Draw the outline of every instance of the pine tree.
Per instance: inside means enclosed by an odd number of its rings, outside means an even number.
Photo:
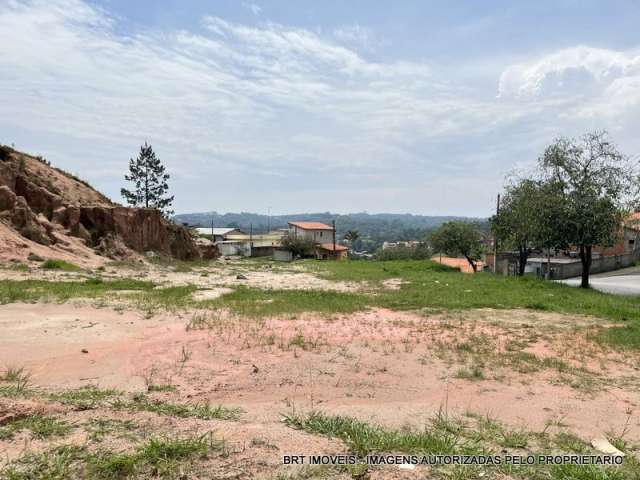
[[[171,178],[169,174],[165,173],[165,168],[155,154],[151,146],[146,143],[141,147],[139,155],[136,159],[130,158],[129,173],[124,179],[134,184],[133,190],[121,189],[121,195],[131,206],[157,209],[161,211],[166,218],[174,213],[170,208],[175,197],[166,195],[169,189],[167,181]]]

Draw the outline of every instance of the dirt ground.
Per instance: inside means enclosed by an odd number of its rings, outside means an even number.
[[[172,385],[172,391],[161,394],[163,398],[192,402],[205,402],[240,407],[243,413],[238,421],[209,421],[160,418],[147,412],[126,414],[137,420],[182,431],[211,428],[234,446],[236,466],[242,459],[250,461],[255,474],[280,468],[282,454],[341,452],[339,442],[289,429],[281,423],[283,412],[320,410],[397,428],[423,425],[440,410],[456,416],[471,412],[497,419],[512,426],[533,431],[564,430],[587,440],[625,429],[628,441],[640,441],[640,422],[635,414],[640,404],[638,354],[612,352],[588,340],[590,330],[597,328],[589,318],[537,312],[480,310],[457,313],[396,312],[379,310],[329,317],[306,314],[293,318],[245,319],[223,312],[162,313],[149,318],[138,312],[96,308],[85,304],[8,304],[0,307],[0,365],[26,367],[35,385],[50,390],[74,388],[89,385],[135,392],[147,391],[152,384]],[[0,441],[0,458],[10,461],[26,449],[42,449],[46,444],[25,434],[10,441]],[[67,418],[77,422],[101,412],[66,411]],[[4,400],[0,410],[17,407]]]

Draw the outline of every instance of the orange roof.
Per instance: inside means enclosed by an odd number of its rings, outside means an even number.
[[[295,221],[293,222],[288,222],[289,225],[292,225],[305,230],[333,230],[333,227],[319,222],[299,222]]]
[[[332,243],[323,243],[318,245],[318,247],[324,250],[333,251],[334,249],[334,244]],[[348,250],[348,248],[342,245],[336,244],[335,245],[335,251],[344,251]]]

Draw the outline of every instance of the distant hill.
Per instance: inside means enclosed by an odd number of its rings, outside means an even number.
[[[287,228],[287,221],[317,221],[330,224],[332,220],[336,220],[337,239],[342,239],[345,233],[350,230],[358,230],[361,240],[359,247],[368,250],[375,250],[385,241],[411,240],[422,239],[430,231],[436,228],[445,222],[453,220],[461,220],[479,223],[484,226],[487,220],[482,218],[447,216],[428,216],[408,214],[385,214],[354,213],[341,215],[328,212],[318,213],[306,213],[271,216],[245,212],[220,214],[216,212],[178,214],[173,219],[178,223],[187,223],[194,226],[210,227],[212,223],[216,227],[234,227],[248,231],[252,225],[254,232],[264,232],[270,229]]]

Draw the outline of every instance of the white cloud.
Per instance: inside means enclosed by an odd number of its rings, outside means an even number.
[[[105,179],[109,172],[118,172],[144,139],[150,139],[173,173],[179,210],[196,210],[205,199],[217,203],[218,210],[246,208],[261,204],[257,193],[269,178],[283,203],[291,183],[324,182],[334,193],[322,209],[385,210],[384,204],[399,209],[445,213],[429,209],[442,204],[442,195],[425,187],[450,176],[452,189],[448,197],[465,196],[479,185],[500,185],[502,175],[516,159],[535,158],[536,148],[566,127],[581,128],[586,124],[561,118],[568,98],[587,92],[597,100],[609,99],[608,109],[626,109],[623,98],[638,95],[638,58],[629,53],[581,48],[560,51],[538,60],[508,67],[500,78],[499,98],[444,77],[437,65],[414,61],[374,62],[362,56],[352,45],[370,41],[370,33],[362,26],[345,27],[326,34],[268,22],[252,27],[212,16],[202,19],[206,32],[139,30],[123,35],[129,25],[79,0],[0,0],[0,44],[11,48],[0,48],[0,97],[3,107],[0,128],[33,142],[41,153],[58,152],[55,161],[71,171],[91,173],[97,185],[114,195],[120,178]],[[571,100],[571,115],[587,118],[599,103]],[[377,196],[358,179],[364,174],[381,182]],[[414,197],[390,198],[403,188],[422,192],[419,206]],[[299,203],[274,206],[281,211],[307,209]],[[476,201],[467,201],[474,212],[450,211],[446,213],[482,213]],[[224,182],[211,192],[210,181],[224,178]],[[562,88],[571,79],[572,92]],[[585,78],[570,72],[587,72]]]
[[[618,79],[640,75],[640,55],[638,54],[582,46],[578,46],[557,51],[536,60],[512,65],[502,73],[499,83],[499,96],[504,97],[522,97],[527,98],[560,95],[599,95]]]

